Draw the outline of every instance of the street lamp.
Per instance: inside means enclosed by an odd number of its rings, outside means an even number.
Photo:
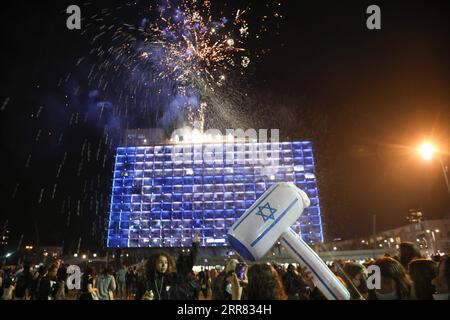
[[[422,158],[427,161],[431,161],[437,153],[439,156],[439,160],[444,176],[449,195],[450,195],[450,185],[447,173],[448,168],[444,165],[441,154],[443,152],[439,152],[438,148],[433,144],[428,142],[426,142],[419,146],[418,151]]]
[[[433,157],[436,152],[436,148],[433,144],[426,142],[421,145],[418,150],[423,159],[430,161]]]

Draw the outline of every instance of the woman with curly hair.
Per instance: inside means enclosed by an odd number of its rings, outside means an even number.
[[[147,261],[145,267],[145,276],[139,281],[136,296],[136,300],[194,300],[200,289],[196,287],[196,282],[191,279],[189,275],[191,271],[195,261],[200,240],[198,235],[194,238],[190,256],[180,255],[176,263],[174,258],[169,253],[162,251],[154,253]]]
[[[245,275],[243,281],[240,281],[235,273],[233,275],[233,300],[241,300],[241,292],[240,287],[245,287],[244,294],[247,300],[287,300],[287,296],[284,289],[280,276],[273,266],[266,264],[255,264],[250,267]]]

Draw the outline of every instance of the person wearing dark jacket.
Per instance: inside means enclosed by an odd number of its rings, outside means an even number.
[[[307,286],[306,284],[298,273],[293,265],[289,265],[286,273],[282,274],[282,282],[284,286],[286,294],[287,294],[288,300],[301,300],[300,292],[304,291]]]
[[[67,272],[67,268],[63,260],[58,260],[57,282],[58,290],[56,298],[58,300],[65,300],[67,288],[66,286],[67,276],[68,278]]]
[[[434,300],[450,300],[450,254],[445,256],[441,257],[439,265],[438,272],[437,276],[432,280],[432,283],[436,289],[436,293],[432,295]]]
[[[194,300],[200,289],[194,278],[189,275],[196,259],[199,243],[199,235],[194,238],[192,248],[189,255],[180,255],[176,263],[170,254],[162,251],[154,254],[146,261],[145,275],[138,283],[138,287],[136,295],[136,300]]]
[[[18,275],[17,280],[16,288],[14,292],[14,299],[17,300],[28,300],[30,293],[32,285],[33,280],[33,276],[31,272],[31,264],[28,262],[26,262],[23,267],[23,271]]]
[[[55,300],[57,291],[58,290],[57,281],[57,274],[58,268],[56,265],[52,265],[48,270],[48,272],[46,276],[45,276],[40,280],[38,293],[37,300]]]

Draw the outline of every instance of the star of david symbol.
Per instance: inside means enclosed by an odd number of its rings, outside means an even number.
[[[259,209],[256,215],[259,216],[261,216],[263,218],[264,222],[266,222],[270,219],[275,220],[275,216],[274,216],[277,210],[273,208],[271,208],[269,203],[267,203],[263,206],[259,206],[258,209]],[[265,214],[264,212],[265,210],[268,211],[268,214]]]

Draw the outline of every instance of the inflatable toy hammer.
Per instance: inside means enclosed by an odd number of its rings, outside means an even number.
[[[306,194],[292,183],[278,183],[269,188],[236,222],[228,231],[228,240],[240,255],[251,261],[255,261],[264,257],[280,237],[285,248],[296,261],[303,267],[307,267],[312,274],[314,283],[328,300],[347,300],[351,298],[348,291],[319,256],[290,228],[299,218],[305,208],[309,207],[310,201]]]

